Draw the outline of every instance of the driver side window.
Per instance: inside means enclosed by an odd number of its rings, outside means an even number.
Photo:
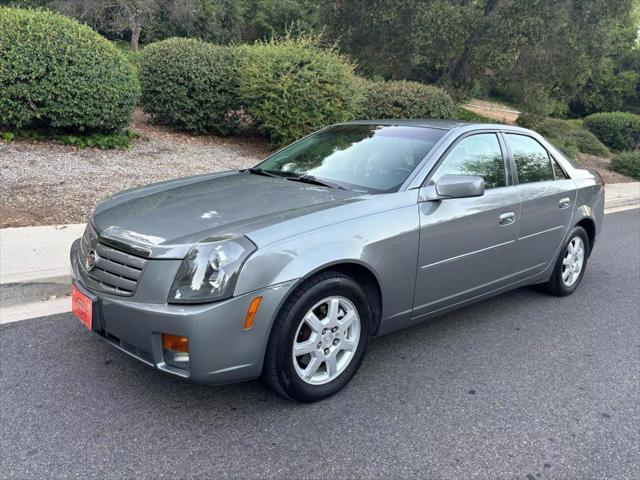
[[[485,189],[497,188],[506,186],[505,165],[497,135],[493,133],[483,133],[469,136],[460,141],[448,154],[432,178],[436,183],[443,175],[469,175],[482,177],[485,182]]]

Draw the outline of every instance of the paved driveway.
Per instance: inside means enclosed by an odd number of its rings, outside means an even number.
[[[580,289],[573,296],[559,300],[530,289],[521,289],[372,342],[362,369],[345,391],[320,404],[300,405],[282,400],[258,382],[221,387],[195,386],[157,373],[90,337],[72,316],[61,315],[0,326],[0,478],[107,478],[270,477],[283,478],[387,477],[536,479],[541,478],[639,478],[640,466],[640,210],[607,215],[605,228]]]

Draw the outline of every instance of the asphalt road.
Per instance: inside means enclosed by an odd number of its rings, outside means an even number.
[[[304,478],[385,477],[527,479],[640,478],[640,209],[606,216],[604,231],[590,260],[584,281],[575,295],[559,299],[526,287],[432,321],[373,341],[363,367],[345,391],[320,404],[304,405],[286,402],[258,382],[219,387],[193,385],[159,373],[115,351],[89,334],[71,315],[59,315],[0,326],[0,478],[190,478],[249,477]]]

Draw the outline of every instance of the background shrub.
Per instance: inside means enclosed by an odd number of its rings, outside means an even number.
[[[453,118],[457,120],[479,123],[502,123],[500,122],[472,111],[461,107],[457,107],[457,112]]]
[[[139,85],[133,68],[113,44],[89,28],[61,15],[43,11],[0,7],[0,125],[11,128],[31,128],[50,127],[81,131],[100,131],[117,130],[130,123],[133,109],[139,96]]]
[[[640,148],[640,115],[624,112],[611,112],[609,113],[598,113],[587,116],[584,120],[584,126],[593,133],[606,145],[616,151],[631,150]]]
[[[532,129],[544,136],[553,144],[570,158],[577,159],[579,153],[583,153],[603,157],[610,157],[610,152],[606,146],[592,133],[584,128],[579,120],[565,120],[550,118],[544,118],[536,115],[524,114],[519,117],[517,123],[523,127]]]
[[[287,144],[319,128],[338,122],[347,121],[353,117],[359,104],[360,93],[359,82],[353,71],[355,67],[333,49],[322,49],[315,38],[302,36],[297,38],[288,37],[257,43],[252,46],[241,48],[242,58],[239,76],[239,92],[243,105],[255,121],[258,129],[275,145]]]
[[[412,119],[429,118],[446,119],[455,118],[460,113],[453,99],[441,88],[410,81],[388,81],[384,82],[365,82],[364,95],[361,107],[360,116],[366,119],[375,119],[408,118]]]
[[[640,150],[636,150],[620,153],[613,157],[611,161],[611,167],[613,170],[636,179],[636,180],[640,180]]]
[[[237,99],[237,48],[219,46],[194,39],[174,38],[151,44],[144,49],[139,64],[139,72],[142,89],[141,106],[157,121],[181,129],[196,131],[216,130],[220,133],[230,133],[224,118],[226,113],[239,107]]]

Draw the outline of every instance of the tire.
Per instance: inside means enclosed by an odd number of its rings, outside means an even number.
[[[557,259],[553,272],[548,282],[542,285],[543,289],[549,293],[558,296],[566,296],[574,292],[580,283],[585,272],[590,251],[590,246],[588,236],[585,230],[581,226],[576,226],[570,231]],[[570,264],[565,266],[565,259],[572,256],[569,252],[570,247],[575,248],[581,244],[582,246],[582,262],[579,271],[575,274],[567,275],[567,270],[572,266],[571,259],[567,260]]]
[[[371,332],[372,316],[366,294],[353,278],[338,272],[326,271],[303,282],[284,303],[273,325],[267,348],[262,376],[264,382],[286,398],[302,402],[313,402],[321,400],[341,390],[356,373],[363,360]],[[298,348],[294,357],[294,342]]]

